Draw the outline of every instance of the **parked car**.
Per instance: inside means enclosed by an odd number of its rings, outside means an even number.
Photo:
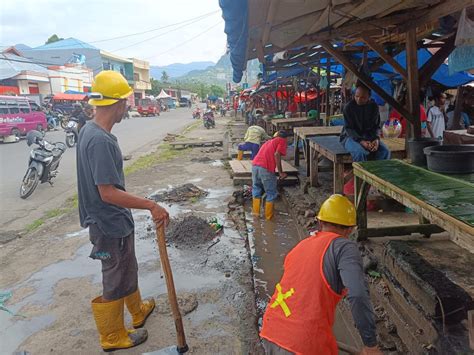
[[[190,107],[190,100],[184,97],[181,97],[179,100],[179,106],[182,107]]]
[[[25,97],[19,96],[0,96],[0,137],[4,137],[12,135],[19,137],[28,133],[29,131],[33,130],[44,131],[47,127],[47,121],[46,114],[42,111],[41,107],[34,102]]]
[[[138,113],[142,116],[159,116],[160,114],[160,104],[156,99],[152,98],[143,98],[139,100],[139,101],[137,109]]]

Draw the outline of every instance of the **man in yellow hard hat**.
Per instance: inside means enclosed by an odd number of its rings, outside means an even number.
[[[263,344],[267,354],[292,354],[311,355],[315,354],[336,355],[338,350],[333,330],[336,307],[341,298],[347,294],[347,298],[351,304],[352,315],[364,344],[361,354],[382,354],[377,347],[374,315],[364,275],[361,257],[356,243],[348,238],[356,223],[356,214],[354,206],[345,196],[335,194],[323,203],[317,217],[321,228],[315,235],[305,239],[289,252],[284,261],[284,273],[266,309],[263,319],[263,324],[260,335],[263,339]]]
[[[89,229],[90,240],[93,245],[90,258],[102,261],[102,295],[92,300],[92,309],[98,331],[101,346],[106,351],[129,348],[144,342],[147,338],[147,331],[141,328],[155,307],[154,299],[142,300],[138,286],[138,266],[134,246],[134,221],[130,209],[144,209],[150,211],[155,223],[168,223],[168,212],[153,201],[130,194],[125,189],[122,154],[116,138],[111,132],[113,126],[121,121],[127,110],[127,98],[133,92],[126,80],[120,73],[113,71],[102,71],[95,78],[90,96],[89,104],[96,107],[96,117],[83,127],[79,134],[77,149],[77,170],[79,213],[81,226]],[[124,304],[131,315],[134,330],[127,329],[124,324]]]

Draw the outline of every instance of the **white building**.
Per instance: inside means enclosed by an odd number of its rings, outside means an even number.
[[[48,66],[48,72],[52,93],[76,92],[79,93],[86,92],[90,92],[93,80],[93,71],[85,66],[74,64],[67,64],[60,66]]]

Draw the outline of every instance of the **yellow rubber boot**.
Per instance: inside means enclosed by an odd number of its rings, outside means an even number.
[[[272,202],[266,202],[265,205],[265,218],[266,220],[270,220],[273,218],[274,212],[274,203]]]
[[[130,313],[132,317],[132,324],[135,329],[143,327],[147,318],[151,314],[155,307],[155,302],[153,298],[145,299],[147,300],[142,301],[139,289],[125,298],[125,304]]]
[[[253,201],[252,207],[253,205],[252,212],[253,215],[258,217],[260,214],[260,212],[261,198],[253,198],[252,203]]]
[[[91,302],[93,314],[100,337],[100,343],[104,351],[108,352],[116,350],[130,348],[138,345],[146,341],[148,334],[145,329],[133,330],[127,330],[124,325],[124,298],[117,300],[108,302],[104,302],[101,296],[96,298]]]
[[[240,150],[238,150],[237,156],[237,160],[242,160],[243,158],[244,151]]]

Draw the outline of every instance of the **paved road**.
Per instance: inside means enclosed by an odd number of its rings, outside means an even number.
[[[38,185],[37,189],[28,199],[24,200],[19,197],[19,189],[22,178],[26,171],[29,153],[31,148],[27,146],[24,139],[19,142],[12,144],[0,144],[0,228],[3,232],[22,229],[31,222],[42,217],[46,211],[60,207],[68,197],[72,196],[76,191],[76,171],[75,148],[68,149],[64,154],[60,164],[59,173],[52,188],[48,183]],[[163,113],[158,117],[138,117],[123,121],[114,127],[112,132],[117,136],[124,155],[133,154],[133,159],[141,153],[149,150],[150,144],[159,142],[169,133],[178,131],[184,126],[192,121],[192,110],[185,108],[181,108],[170,112]],[[63,131],[47,132],[46,139],[51,142],[58,141],[64,142],[65,135]]]

